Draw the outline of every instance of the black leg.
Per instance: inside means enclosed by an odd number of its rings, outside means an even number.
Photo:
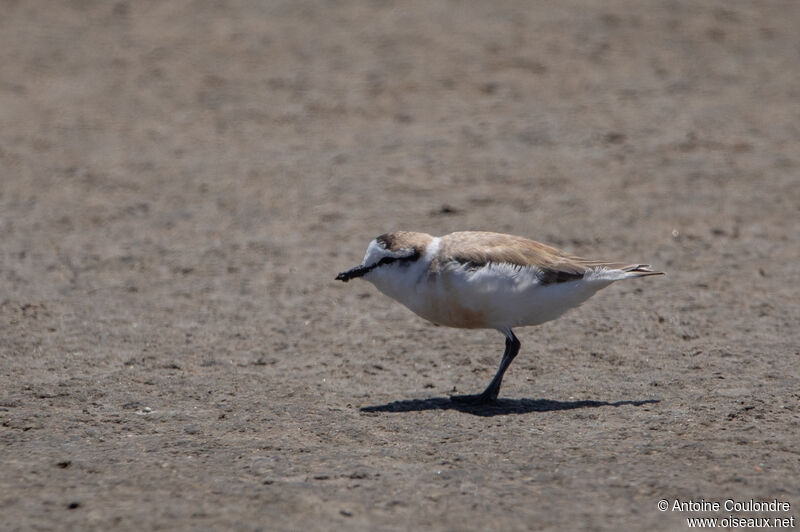
[[[481,394],[473,395],[468,395],[450,396],[452,401],[463,403],[477,404],[494,403],[498,396],[504,374],[511,363],[518,353],[521,345],[519,341],[509,328],[506,338],[506,344],[504,353],[499,367],[497,372],[488,386]]]

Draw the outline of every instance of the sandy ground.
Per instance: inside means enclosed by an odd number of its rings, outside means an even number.
[[[800,3],[790,1],[524,2],[10,1],[0,4],[0,528],[7,530],[396,530],[686,530],[688,516],[800,517],[800,96]],[[435,328],[362,282],[334,283],[335,273],[359,263],[370,238],[397,228],[442,234],[469,228],[525,235],[583,255],[651,263],[669,275],[614,285],[559,321],[517,331],[523,348],[507,375],[498,407],[474,409],[451,404],[449,394],[481,391],[496,370],[504,342],[499,332]],[[658,500],[728,500],[786,500],[790,512],[660,512]]]

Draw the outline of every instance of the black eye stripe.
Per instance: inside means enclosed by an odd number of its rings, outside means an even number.
[[[371,271],[371,270],[383,265],[390,264],[399,261],[412,262],[416,260],[420,257],[420,253],[416,251],[409,256],[401,257],[395,257],[387,256],[382,258],[376,263],[366,268],[367,271]]]
[[[397,261],[402,261],[401,263],[406,265],[420,258],[420,253],[416,250],[407,250],[412,252],[406,256],[387,256],[383,257],[378,261],[370,266],[360,265],[345,272],[340,273],[335,279],[346,282],[353,278],[362,277],[380,266],[393,263]]]

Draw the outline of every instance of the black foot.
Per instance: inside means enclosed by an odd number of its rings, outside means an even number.
[[[464,395],[454,395],[450,396],[450,401],[463,404],[480,405],[488,405],[497,403],[497,397],[486,393],[480,393],[482,394]]]

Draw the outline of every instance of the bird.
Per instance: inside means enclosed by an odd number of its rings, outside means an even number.
[[[338,274],[334,279],[345,282],[359,278],[372,283],[380,292],[402,304],[421,317],[435,324],[464,329],[496,329],[505,336],[505,347],[498,370],[485,390],[478,394],[450,396],[452,402],[481,405],[495,403],[506,371],[520,350],[521,344],[512,329],[525,326],[534,326],[558,318],[567,311],[580,305],[601,289],[617,281],[665,274],[651,269],[650,265],[585,259],[524,237],[485,231],[460,231],[437,237],[421,232],[397,231],[380,235],[370,242],[363,260],[359,265]]]

